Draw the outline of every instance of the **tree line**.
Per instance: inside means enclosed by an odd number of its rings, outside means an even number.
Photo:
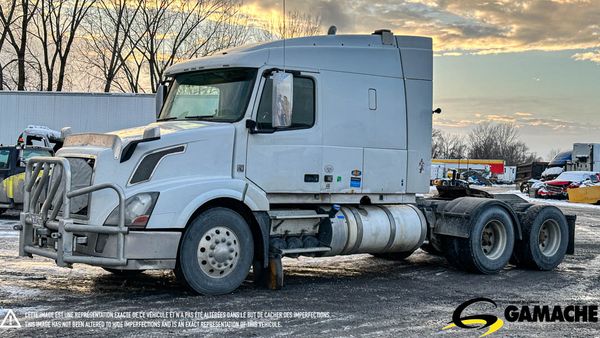
[[[295,11],[286,12],[285,18],[258,20],[243,12],[241,0],[0,0],[0,90],[35,90],[46,91],[83,90],[88,91],[155,92],[167,68],[178,61],[212,55],[220,51],[247,43],[309,35],[318,34],[321,24],[320,17]]]
[[[507,165],[517,165],[541,160],[537,154],[530,151],[528,147],[524,142],[520,140],[517,125],[510,123],[493,123],[485,122],[475,126],[466,137],[452,134],[437,129],[433,129],[432,136],[432,157],[439,159],[459,159],[463,158],[478,159],[504,159]]]

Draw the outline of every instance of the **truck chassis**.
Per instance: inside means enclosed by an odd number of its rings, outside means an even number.
[[[348,238],[344,249],[340,249],[332,254],[371,253],[381,258],[398,260],[406,258],[420,246],[428,252],[444,255],[452,265],[459,269],[476,273],[491,274],[499,272],[510,261],[520,267],[538,270],[553,270],[563,259],[565,254],[574,254],[575,216],[565,215],[556,207],[530,204],[516,195],[491,195],[481,191],[463,187],[440,187],[440,194],[433,198],[419,198],[416,204],[407,207],[421,212],[426,226],[426,235],[419,239],[418,246],[399,252],[390,252],[380,248],[376,250],[360,249],[363,225],[357,225],[358,233],[352,248],[348,248]],[[61,157],[39,157],[28,160],[26,170],[25,202],[20,225],[15,228],[20,230],[20,256],[40,255],[55,260],[59,266],[70,267],[76,262],[101,266],[110,271],[117,272],[129,269],[126,247],[126,238],[132,231],[124,225],[125,199],[122,189],[115,184],[99,184],[71,191],[71,171],[69,161]],[[341,209],[349,206],[320,206],[310,210],[292,210],[284,208],[244,215],[228,206],[215,205],[203,212],[223,211],[237,215],[242,221],[256,223],[261,231],[229,234],[230,226],[214,227],[205,233],[207,239],[201,239],[200,246],[211,248],[197,255],[204,262],[212,258],[216,265],[208,264],[202,270],[208,275],[219,276],[227,265],[251,259],[256,282],[271,289],[280,289],[284,283],[282,257],[331,255],[335,245],[331,239],[325,246],[323,238],[304,233],[299,236],[286,236],[289,232],[276,232],[285,222],[312,221],[314,227],[326,228],[340,218]],[[114,226],[87,224],[68,216],[71,199],[104,189],[113,190],[118,198],[118,224]],[[91,233],[116,237],[116,255],[112,257],[99,257],[87,255],[77,251],[77,245],[87,245]],[[177,276],[194,291],[206,294],[219,294],[232,290],[205,288],[201,285],[189,285],[190,279],[181,263],[180,256],[174,269]],[[394,207],[371,206],[367,204],[351,206],[352,210],[363,211],[382,209],[392,219],[390,212]],[[244,257],[239,245],[244,241],[254,248],[254,257]],[[184,231],[183,243],[188,231]],[[386,245],[392,243],[392,235]],[[213,259],[223,256],[218,262]]]

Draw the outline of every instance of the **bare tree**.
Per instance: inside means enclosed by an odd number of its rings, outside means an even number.
[[[125,62],[135,51],[140,38],[131,40],[130,36],[135,21],[140,11],[143,1],[113,0],[101,0],[95,2],[95,5],[83,26],[86,32],[86,43],[82,52],[91,66],[101,73],[99,77],[103,82],[103,92],[110,92],[113,84]],[[89,76],[96,76],[97,72],[89,71]]]
[[[316,35],[321,31],[321,17],[293,10],[286,13],[285,18],[281,18],[268,20],[263,23],[256,32],[256,39],[259,41],[265,41],[276,40],[284,38],[291,38]]]
[[[63,88],[67,63],[70,54],[79,28],[94,1],[90,0],[77,0],[63,1],[41,0],[38,11],[38,15],[34,17],[34,22],[36,31],[32,34],[38,38],[41,44],[43,56],[43,63],[46,75],[46,90],[50,91],[55,90],[60,92]]]
[[[17,72],[17,77],[16,81],[17,85],[17,90],[25,90],[26,84],[26,70],[27,62],[26,58],[28,38],[29,26],[34,16],[40,0],[21,0],[16,6],[16,11],[18,8],[17,16],[14,17],[14,21],[9,21],[3,10],[0,19],[3,25],[7,40],[13,48],[16,54]]]
[[[142,20],[133,32],[132,37],[141,39],[138,48],[139,52],[145,59],[143,63],[138,59],[134,59],[126,72],[129,80],[137,80],[142,67],[146,67],[149,78],[151,92],[155,92],[167,68],[179,60],[210,55],[225,48],[238,45],[244,36],[242,26],[233,22],[232,18],[236,17],[240,4],[238,0],[142,0],[141,15]],[[130,83],[130,87],[135,88],[139,86],[135,83]]]
[[[509,123],[496,124],[490,123],[481,123],[474,128],[469,135],[469,157],[475,159],[502,159],[506,161],[507,165],[516,165],[528,162],[538,158],[536,154],[530,152],[526,144],[519,139],[519,134],[516,125]]]
[[[432,158],[443,159],[460,159],[466,157],[468,151],[468,147],[463,137],[461,137],[458,135],[453,135],[445,133],[437,129],[433,129],[432,134]]]
[[[2,51],[9,30],[12,23],[16,8],[17,4],[15,0],[5,2],[5,1],[0,2],[0,51]],[[5,82],[4,79],[4,67],[0,58],[0,90],[3,90]]]

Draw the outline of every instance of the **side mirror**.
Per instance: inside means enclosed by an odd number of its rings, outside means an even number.
[[[168,92],[168,86],[163,82],[161,82],[158,87],[155,96],[155,101],[156,117],[158,118],[162,109],[162,107],[164,103],[164,99],[165,99]]]
[[[272,74],[273,83],[272,108],[272,124],[273,128],[284,128],[292,126],[293,102],[293,75],[282,71],[278,71]]]
[[[256,127],[257,129],[257,125],[256,121],[252,120],[248,119],[250,120],[246,120],[245,125],[248,130],[249,128],[249,132],[250,134],[254,134],[257,132]]]

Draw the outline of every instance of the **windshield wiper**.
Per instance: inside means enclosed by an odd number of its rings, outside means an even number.
[[[178,118],[176,117],[167,117],[165,118],[157,119],[158,122],[166,121],[175,120]]]
[[[202,120],[216,122],[227,122],[229,123],[233,121],[231,119],[227,119],[221,118],[214,116],[210,116],[206,115],[208,116],[187,116],[184,118],[189,119]]]
[[[211,115],[197,115],[195,116],[185,116],[185,119],[210,119],[214,117]]]

